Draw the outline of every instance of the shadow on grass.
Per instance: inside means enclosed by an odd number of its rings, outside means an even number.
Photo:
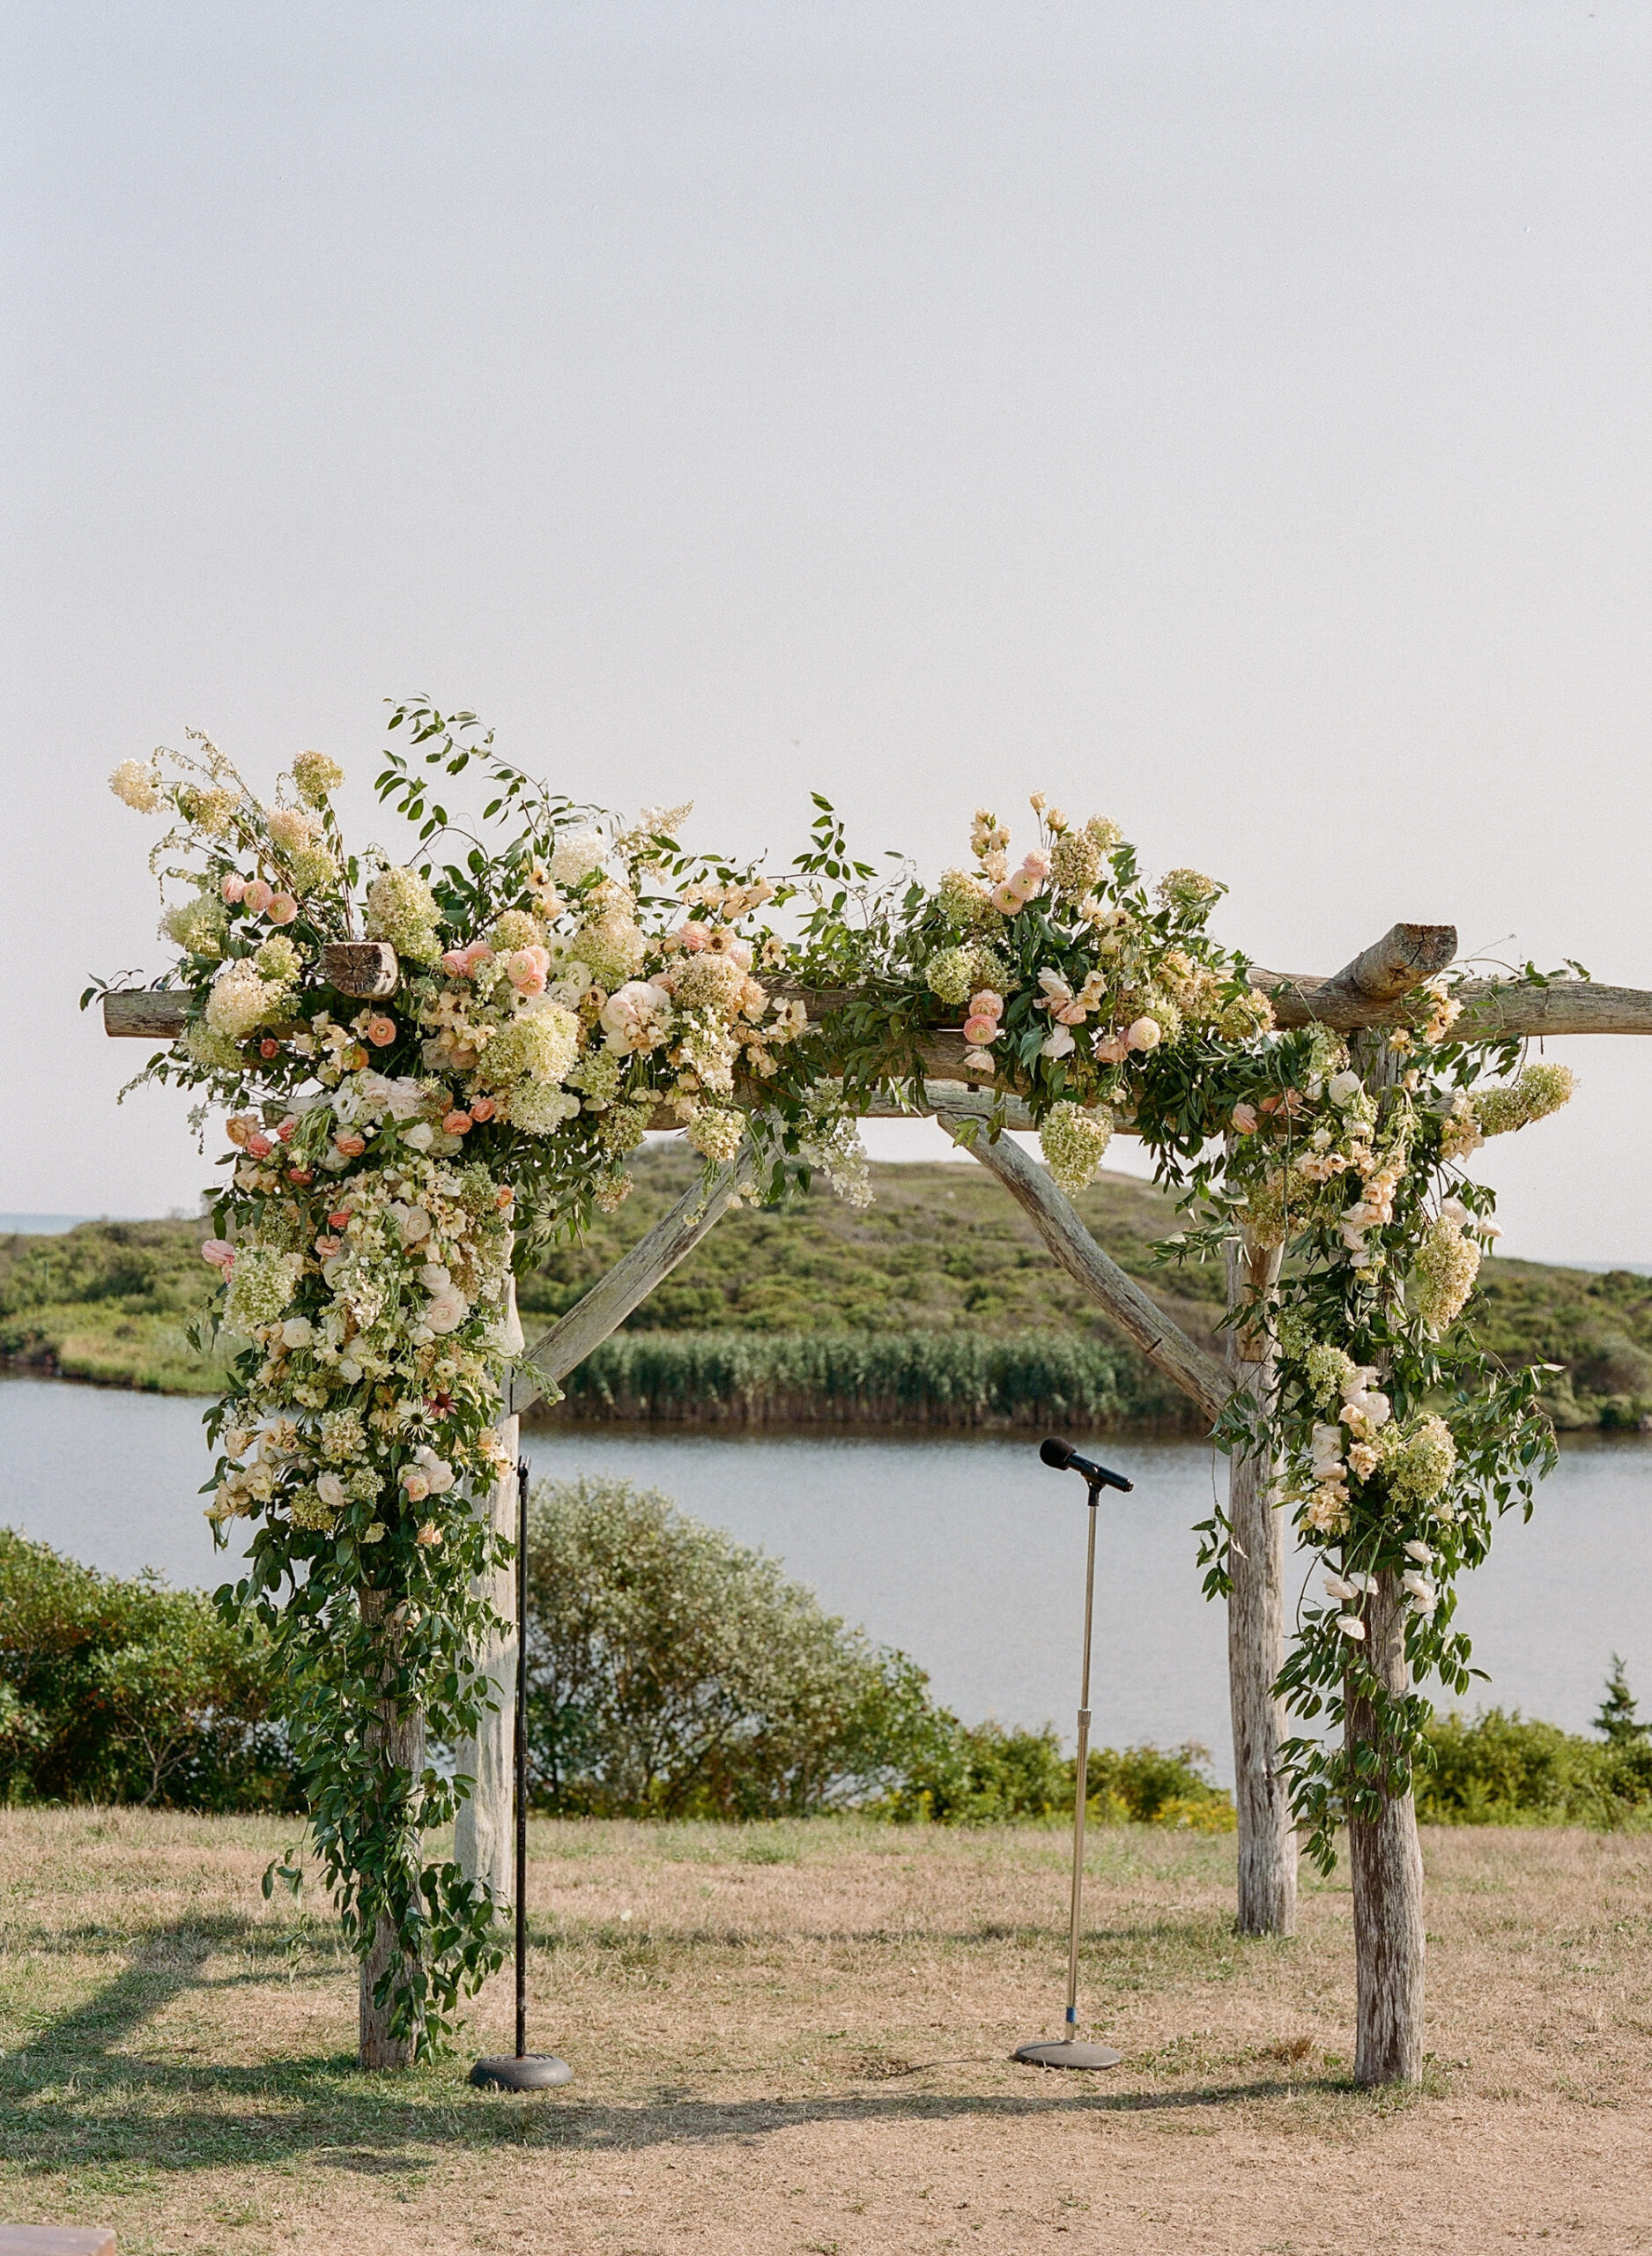
[[[0,2061],[0,2162],[41,2173],[131,2162],[173,2172],[301,2157],[316,2165],[381,2177],[423,2172],[439,2155],[529,2144],[574,2150],[639,2150],[666,2141],[751,2141],[799,2124],[1028,2119],[1188,2110],[1308,2095],[1347,2095],[1350,2086],[1334,2076],[1279,2076],[1164,2090],[1108,2090],[1033,2068],[1016,2071],[1028,2087],[999,2095],[879,2089],[715,2102],[667,2085],[626,2103],[514,2097],[470,2090],[463,2058],[390,2077],[363,2073],[347,2053],[240,2065],[203,2065],[129,2049],[136,2032],[183,1992],[208,1997],[271,1980],[270,1966],[208,1974],[212,1952],[236,1948],[280,1964],[292,1938],[246,1918],[226,1915],[158,1927],[137,1940],[130,1964],[83,2003],[61,2014]],[[937,2060],[906,2072],[929,2074],[966,2063]],[[107,1931],[88,1930],[85,1940],[108,1941]]]

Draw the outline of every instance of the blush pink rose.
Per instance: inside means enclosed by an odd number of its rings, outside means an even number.
[[[247,881],[239,875],[232,874],[223,878],[220,887],[221,897],[226,905],[233,905],[241,902],[247,889]]]
[[[263,879],[256,879],[247,884],[242,896],[245,906],[256,915],[264,915],[275,896],[273,888]]]
[[[284,892],[274,894],[270,902],[267,913],[270,921],[278,925],[285,925],[295,920],[298,913],[298,903],[292,895]]]
[[[974,1014],[966,1020],[963,1029],[966,1041],[973,1045],[985,1047],[1000,1037],[1001,1029],[995,1020],[983,1014]]]
[[[229,1243],[219,1238],[209,1238],[203,1243],[200,1250],[202,1258],[210,1265],[226,1269],[233,1261],[233,1248]]]

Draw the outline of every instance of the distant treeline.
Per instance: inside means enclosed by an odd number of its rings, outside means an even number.
[[[1116,1422],[1189,1428],[1196,1421],[1188,1401],[1141,1362],[1095,1336],[1033,1332],[1004,1338],[932,1330],[919,1332],[853,1331],[766,1334],[746,1332],[625,1332],[613,1335],[568,1377],[557,1418],[745,1425],[893,1424],[965,1428],[1079,1421],[1093,1429]]]

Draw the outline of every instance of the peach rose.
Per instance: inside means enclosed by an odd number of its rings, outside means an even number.
[[[343,1154],[348,1157],[358,1157],[366,1150],[366,1139],[353,1131],[335,1134],[334,1140],[335,1147]]]
[[[449,1135],[462,1136],[469,1131],[473,1124],[472,1115],[461,1109],[456,1109],[447,1113],[442,1121],[443,1132]]]
[[[270,1156],[276,1148],[274,1140],[261,1132],[248,1135],[246,1145],[247,1152],[251,1158],[261,1161]]]
[[[485,1123],[493,1117],[497,1109],[496,1102],[491,1097],[484,1096],[475,1100],[470,1108],[472,1120],[476,1123]]]
[[[275,897],[274,889],[264,880],[257,879],[247,884],[244,889],[243,899],[245,906],[255,914],[262,916],[267,911]]]

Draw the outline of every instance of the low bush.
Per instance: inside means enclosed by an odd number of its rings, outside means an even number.
[[[209,1810],[296,1808],[299,1800],[283,1733],[272,1718],[274,1683],[262,1637],[224,1628],[204,1592],[167,1591],[152,1578],[124,1579],[99,1574],[11,1531],[0,1530],[0,1795],[11,1801],[99,1801]]]
[[[1076,1758],[1063,1755],[1054,1728],[1011,1731],[995,1723],[966,1726],[946,1711],[934,1711],[932,1739],[894,1793],[883,1803],[884,1813],[897,1820],[975,1824],[1065,1819],[1073,1812]],[[1160,1823],[1211,1832],[1230,1831],[1237,1822],[1231,1796],[1209,1780],[1207,1750],[1192,1743],[1168,1752],[1146,1744],[1130,1749],[1091,1748],[1086,1765],[1086,1803],[1092,1822]]]
[[[1436,1717],[1426,1728],[1433,1766],[1417,1772],[1416,1793],[1419,1815],[1426,1822],[1456,1823],[1621,1825],[1652,1820],[1652,1727],[1638,1720],[1621,1662],[1616,1659],[1596,1725],[1600,1739],[1568,1733],[1554,1725],[1499,1709],[1480,1711],[1471,1721],[1456,1713]]]
[[[926,1681],[915,1666],[826,1614],[808,1590],[786,1580],[774,1562],[680,1514],[665,1496],[617,1480],[586,1478],[538,1486],[531,1503],[529,1543],[528,1700],[531,1794],[540,1807],[567,1814],[752,1819],[806,1814],[885,1792],[930,1730]]]

